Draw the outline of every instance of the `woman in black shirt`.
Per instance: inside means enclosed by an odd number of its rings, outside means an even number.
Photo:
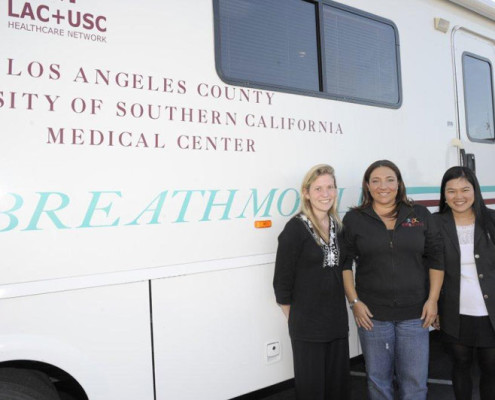
[[[435,320],[437,313],[437,303],[443,279],[443,261],[442,240],[429,212],[425,207],[413,204],[407,199],[405,186],[399,170],[395,164],[387,160],[380,160],[371,164],[365,172],[362,184],[363,196],[362,204],[348,212],[344,218],[346,259],[343,273],[345,290],[355,317],[366,363],[368,382],[368,392],[370,400],[394,400],[394,375],[398,385],[400,400],[427,400],[429,333],[428,328]],[[355,265],[356,281],[355,285],[352,268],[353,261]]]
[[[342,253],[338,243],[341,238],[341,224],[337,212],[337,190],[333,167],[321,164],[314,167],[307,173],[303,181],[301,191],[301,211],[288,222],[280,235],[275,267],[274,284],[276,298],[288,320],[294,360],[296,396],[300,400],[349,400],[349,368],[348,323],[342,279],[342,269],[341,265]]]
[[[452,382],[456,400],[471,400],[473,386],[472,367],[476,360],[480,373],[479,388],[481,400],[495,400],[495,211],[487,208],[484,202],[478,181],[473,171],[465,167],[456,166],[447,170],[442,179],[440,196],[439,213],[434,215],[444,240],[445,276],[439,303],[440,325],[435,326],[442,329],[442,338],[453,360]]]

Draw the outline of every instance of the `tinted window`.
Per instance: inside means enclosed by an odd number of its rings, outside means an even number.
[[[346,11],[325,5],[323,10],[326,78],[326,87],[328,92],[336,95],[353,97],[365,100],[394,104],[399,103],[396,45],[395,33],[393,27],[387,24]]]
[[[474,140],[494,140],[494,122],[493,99],[492,70],[491,64],[487,61],[464,53],[463,58],[464,90],[466,115],[467,131],[469,137]]]
[[[229,83],[339,99],[347,101],[398,108],[401,103],[398,36],[395,26],[388,20],[331,1],[291,0],[215,0],[217,68],[222,78]]]
[[[319,90],[315,5],[301,0],[219,0],[221,59],[221,68],[224,75],[229,78],[238,80],[300,89]]]

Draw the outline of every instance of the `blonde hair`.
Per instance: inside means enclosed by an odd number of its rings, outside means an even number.
[[[314,214],[312,206],[309,199],[306,198],[305,193],[309,193],[310,186],[317,178],[323,175],[328,175],[332,177],[336,188],[337,186],[334,168],[326,164],[319,164],[312,167],[306,174],[302,182],[300,195],[301,199],[301,208],[300,212],[304,214],[311,222],[317,234],[327,242],[329,241],[328,232],[324,232],[321,228]],[[331,217],[336,225],[337,230],[341,230],[342,224],[337,211],[337,196],[334,202],[328,213],[329,217]]]

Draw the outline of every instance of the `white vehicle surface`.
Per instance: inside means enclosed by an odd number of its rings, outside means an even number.
[[[4,399],[40,400],[73,399],[107,400],[228,399],[290,379],[293,375],[290,343],[285,318],[275,302],[272,285],[277,236],[299,206],[298,188],[305,172],[316,163],[328,163],[336,168],[341,213],[359,202],[360,182],[365,168],[376,159],[392,159],[401,169],[411,198],[435,207],[442,173],[452,165],[474,165],[488,203],[495,203],[495,163],[493,86],[495,54],[495,11],[491,1],[469,0],[348,0],[344,4],[323,0],[194,0],[190,1],[0,0],[0,359],[0,397]],[[361,354],[352,318],[350,332],[351,357]]]

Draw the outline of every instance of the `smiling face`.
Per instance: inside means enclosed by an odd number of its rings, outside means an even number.
[[[395,204],[399,186],[398,179],[395,173],[391,168],[382,166],[375,169],[371,172],[368,184],[367,184],[369,191],[374,203],[381,206],[388,207],[394,206]]]
[[[474,203],[475,197],[474,189],[471,183],[463,177],[455,179],[452,179],[447,182],[445,186],[445,199],[447,204],[452,210],[454,214],[461,215],[465,215],[473,212],[472,207]]]
[[[329,212],[335,201],[336,195],[336,189],[334,180],[332,176],[327,174],[325,174],[318,177],[310,186],[308,190],[304,190],[304,196],[310,203],[314,214],[321,217]]]

